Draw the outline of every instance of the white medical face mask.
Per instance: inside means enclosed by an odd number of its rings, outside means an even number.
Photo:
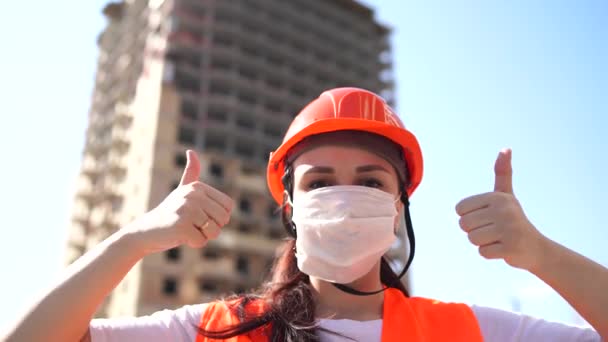
[[[304,273],[333,283],[346,284],[360,278],[370,271],[384,253],[388,251],[396,238],[394,227],[397,210],[395,206],[396,201],[393,195],[377,189],[363,186],[330,186],[299,194],[292,203],[292,219],[296,226],[297,237],[296,244],[296,256],[299,269]]]

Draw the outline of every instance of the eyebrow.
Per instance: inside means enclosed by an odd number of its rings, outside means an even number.
[[[381,171],[385,172],[390,173],[387,169],[381,166],[381,165],[374,164],[372,165],[366,165],[357,167],[356,170],[358,173],[376,171]]]
[[[320,166],[316,166],[306,170],[304,174],[319,173],[327,174],[332,173],[334,173],[334,169],[331,167]]]
[[[371,165],[366,165],[360,166],[356,168],[356,172],[359,173],[375,171],[381,171],[385,172],[390,173],[387,169],[379,165],[373,164]],[[321,166],[316,166],[307,170],[304,174],[318,173],[325,174],[329,174],[334,173],[335,169],[331,167]]]

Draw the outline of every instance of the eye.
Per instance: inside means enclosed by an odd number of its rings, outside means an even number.
[[[328,181],[324,180],[315,180],[311,182],[310,182],[308,186],[308,190],[312,190],[321,188],[329,186],[330,184]]]
[[[375,188],[381,188],[383,185],[380,181],[374,178],[365,178],[367,179],[363,179],[360,184],[363,186]]]

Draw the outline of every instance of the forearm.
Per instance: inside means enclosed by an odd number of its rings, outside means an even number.
[[[584,318],[591,324],[604,340],[608,341],[608,269],[597,263],[551,240],[547,240],[543,261],[531,272],[553,288]]]
[[[33,304],[8,332],[7,341],[77,341],[88,332],[89,323],[95,311],[109,293],[115,287],[142,256],[136,252],[137,249],[130,245],[130,236],[118,232],[98,245],[67,268],[64,274],[54,286]]]

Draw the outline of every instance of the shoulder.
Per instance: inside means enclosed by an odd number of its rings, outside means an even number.
[[[448,303],[421,297],[408,297],[395,291],[386,291],[385,300],[384,325],[395,331],[403,331],[403,325],[407,325],[408,335],[413,339],[424,338],[430,341],[482,341],[482,336],[476,319],[470,307],[465,304],[457,303]]]
[[[175,310],[165,310],[159,311],[147,316],[101,319],[95,319],[90,322],[90,329],[92,342],[118,341],[129,340],[164,341],[171,340],[194,341],[196,334],[196,328],[199,324],[202,315],[206,310],[209,304],[198,304],[194,305],[187,305]]]
[[[205,329],[217,330],[229,326],[237,324],[244,320],[263,314],[267,308],[267,304],[259,298],[251,296],[252,297],[243,297],[233,298],[229,300],[222,300],[210,303],[208,305],[200,317],[200,325]]]
[[[418,313],[423,313],[427,315],[441,315],[442,317],[451,316],[463,318],[474,318],[473,312],[468,304],[449,302],[443,302],[438,300],[420,297],[411,297],[409,300],[410,306]]]
[[[443,302],[438,300],[421,297],[408,297],[399,290],[391,289],[387,289],[384,300],[386,306],[398,308],[404,315],[415,315],[421,324],[433,326],[440,320],[444,322],[450,321],[454,322],[453,327],[465,326],[470,327],[476,325],[475,317],[471,309],[468,305],[460,303],[455,303]]]
[[[498,309],[474,305],[470,307],[474,313],[480,327],[484,340],[491,341],[553,341],[557,342],[564,341],[601,341],[599,334],[590,328],[578,327],[556,322],[551,322],[526,315]]]

